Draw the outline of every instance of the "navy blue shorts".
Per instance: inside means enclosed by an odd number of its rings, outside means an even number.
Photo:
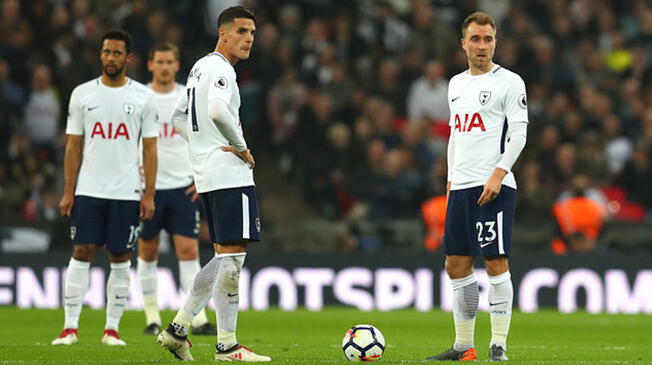
[[[135,201],[104,199],[85,196],[75,196],[70,225],[71,240],[75,244],[87,244],[106,245],[108,251],[115,254],[123,254],[132,251],[135,246],[141,228],[140,223],[140,201]]]
[[[140,238],[147,240],[152,239],[158,235],[161,229],[165,229],[168,234],[173,235],[180,235],[192,238],[197,238],[199,230],[199,217],[198,202],[191,202],[192,194],[185,193],[188,187],[164,190],[157,190],[155,194],[155,213],[151,220],[143,221],[143,227],[140,233]]]
[[[484,206],[480,207],[477,202],[483,190],[483,186],[451,191],[449,196],[446,215],[444,238],[445,254],[450,255],[479,256],[509,256],[511,252],[511,235],[517,194],[515,189],[503,185],[500,192],[496,198]]]
[[[200,194],[207,220],[211,241],[212,243],[227,244],[242,240],[253,241],[260,241],[260,234],[261,226],[256,195],[256,191],[254,186],[215,190]]]

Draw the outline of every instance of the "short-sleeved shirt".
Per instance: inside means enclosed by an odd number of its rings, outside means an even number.
[[[453,166],[449,166],[451,186],[451,191],[484,185],[500,161],[504,152],[507,131],[510,124],[515,123],[528,122],[526,88],[520,76],[498,65],[494,65],[492,70],[481,75],[471,75],[468,70],[453,77],[449,83],[448,96],[451,113],[449,124],[451,128],[451,134],[454,138]],[[504,179],[502,184],[516,189],[516,183],[513,173],[509,172]]]
[[[186,85],[186,92],[182,97],[186,100],[180,100],[180,104],[185,104],[187,108],[187,121],[191,164],[196,187],[198,192],[203,193],[215,190],[249,186],[254,186],[253,173],[249,166],[233,153],[221,151],[220,147],[229,145],[229,141],[218,129],[208,114],[208,102],[216,99],[225,103],[232,118],[238,129],[242,133],[239,117],[240,97],[235,70],[222,54],[215,52],[202,58],[196,62],[190,71]]]
[[[153,138],[158,136],[157,112],[152,91],[144,85],[130,79],[121,87],[109,87],[102,84],[99,77],[80,85],[73,90],[70,100],[66,134],[84,136],[83,156],[76,186],[75,195],[118,200],[140,200],[141,192],[139,169],[139,146],[142,138]]]
[[[176,101],[185,91],[185,86],[181,84],[176,84],[174,90],[168,93],[154,93],[159,119],[159,132],[157,144],[158,165],[156,183],[156,190],[164,190],[175,189],[191,185],[193,180],[187,141],[180,136],[175,130],[171,122],[171,117]]]

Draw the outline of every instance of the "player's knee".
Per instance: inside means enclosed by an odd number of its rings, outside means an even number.
[[[488,258],[485,261],[485,265],[488,276],[495,276],[503,274],[509,270],[509,266],[508,261],[506,257],[498,256],[500,257]]]
[[[177,256],[179,260],[194,260],[199,257],[198,246],[196,243],[192,244],[185,243],[187,244],[178,244],[175,249]]]
[[[461,262],[456,261],[447,259],[445,263],[445,268],[448,274],[451,279],[459,279],[467,277],[473,273],[471,266],[466,265]]]
[[[138,254],[141,259],[147,262],[151,262],[157,260],[158,256],[158,245],[152,242],[145,240],[139,240],[138,249]]]
[[[75,260],[87,262],[91,261],[93,257],[94,253],[96,249],[96,246],[91,244],[84,244],[80,245],[73,245],[73,251],[72,256]]]

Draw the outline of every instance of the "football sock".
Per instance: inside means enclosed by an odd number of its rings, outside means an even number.
[[[195,277],[201,268],[198,258],[193,260],[179,260],[179,278],[182,290],[186,293],[188,293]],[[205,313],[205,309],[201,309],[197,315],[192,321],[192,326],[197,327],[202,325],[209,321]]]
[[[106,322],[105,329],[110,329],[118,331],[119,323],[125,308],[129,293],[130,279],[130,270],[131,262],[129,261],[119,263],[111,263],[111,269],[107,283],[107,299]]]
[[[489,290],[490,315],[492,335],[490,346],[495,344],[501,346],[506,350],[506,341],[509,329],[511,319],[513,298],[513,289],[510,272],[506,272],[496,276],[489,276],[489,281],[490,285]]]
[[[217,337],[217,346],[220,351],[225,351],[237,344],[236,333],[239,299],[239,284],[240,272],[245,259],[246,253],[238,253],[236,254],[222,254],[218,255],[221,261],[219,267],[213,295],[217,317],[218,332]]]
[[[147,262],[139,257],[137,261],[137,275],[141,288],[143,300],[143,306],[146,317],[146,324],[157,323],[160,327],[161,323],[161,319],[158,307],[157,298],[157,260]]]
[[[474,328],[476,316],[478,308],[479,298],[479,287],[475,275],[472,274],[464,278],[458,279],[451,279],[453,291],[453,310],[456,336],[453,348],[458,351],[466,351],[474,346]]]
[[[187,336],[189,328],[193,319],[206,305],[213,294],[213,289],[217,274],[217,270],[219,265],[219,261],[217,254],[209,262],[200,269],[194,279],[192,287],[182,307],[177,313],[172,324],[175,328],[175,334],[180,337]]]
[[[79,261],[71,257],[65,277],[64,292],[64,303],[65,321],[64,328],[70,328],[77,329],[84,297],[89,286],[89,274],[90,262]]]

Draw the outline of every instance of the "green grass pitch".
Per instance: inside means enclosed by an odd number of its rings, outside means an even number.
[[[371,323],[383,332],[387,342],[387,349],[381,363],[389,364],[422,363],[423,359],[447,348],[453,340],[452,314],[436,311],[424,313],[410,310],[387,312],[362,312],[347,308],[329,308],[319,312],[300,311],[288,312],[273,310],[262,312],[246,311],[240,313],[238,336],[240,343],[262,354],[271,356],[274,363],[297,364],[344,364],[349,362],[343,357],[340,345],[344,333],[350,326],[361,323]],[[544,311],[534,314],[514,313],[508,351],[512,364],[652,364],[652,315],[595,315],[583,313],[561,314],[551,311]],[[143,335],[144,315],[136,311],[127,311],[122,320],[120,334],[129,345],[123,348],[102,346],[99,342],[104,322],[104,311],[84,309],[80,323],[80,342],[72,347],[53,347],[48,344],[60,332],[63,321],[63,310],[23,310],[12,307],[0,307],[0,364],[166,364],[178,363],[170,354],[155,344],[153,337]],[[215,339],[211,336],[190,336],[194,346],[192,352],[198,364],[212,362]],[[485,362],[490,334],[488,313],[480,313],[476,323],[476,347],[480,361]],[[163,312],[164,323],[171,319],[175,313]]]

